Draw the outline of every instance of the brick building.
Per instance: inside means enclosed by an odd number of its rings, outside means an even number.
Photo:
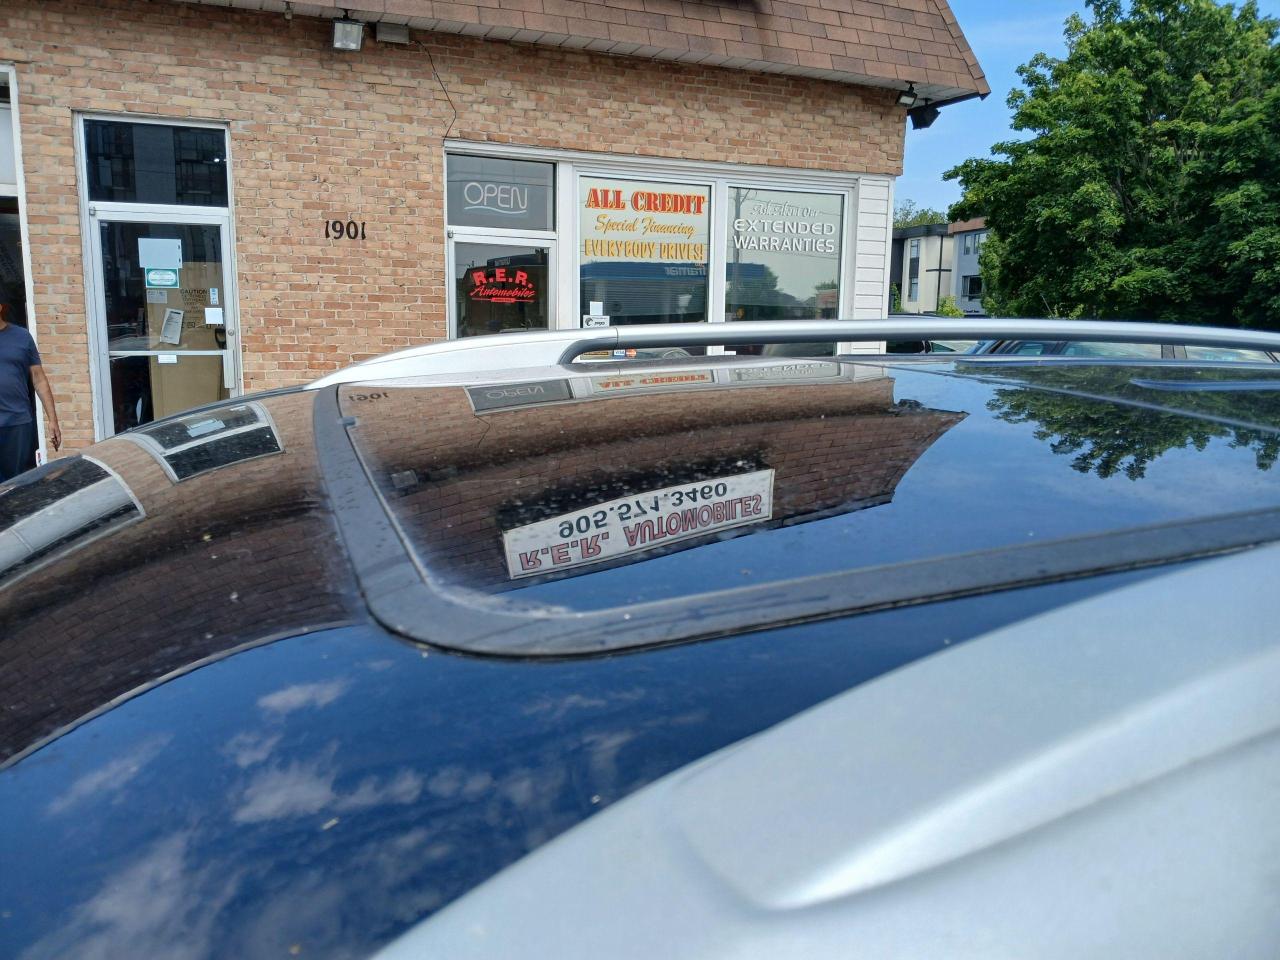
[[[893,178],[900,172],[908,104],[925,123],[939,106],[988,92],[987,84],[945,0],[720,0],[308,0],[6,0],[0,16],[0,296],[34,332],[54,383],[68,450],[197,403],[304,380],[365,357],[430,340],[521,327],[573,328],[595,315],[616,323],[831,316],[858,319],[886,314]]]

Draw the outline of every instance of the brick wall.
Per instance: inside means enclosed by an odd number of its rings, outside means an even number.
[[[302,381],[360,358],[445,336],[443,137],[838,171],[897,174],[901,167],[904,116],[890,91],[808,79],[419,32],[410,48],[368,42],[356,56],[333,51],[328,22],[149,0],[8,0],[0,5],[0,59],[17,63],[37,333],[57,393],[68,450],[91,443],[93,431],[81,239],[73,149],[73,111],[126,112],[159,117],[222,120],[230,123],[245,387],[252,391]],[[326,216],[367,221],[367,241],[335,243],[322,236]]]

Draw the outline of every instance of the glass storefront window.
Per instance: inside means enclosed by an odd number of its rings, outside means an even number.
[[[704,186],[593,177],[582,177],[579,184],[580,238],[580,305],[583,313],[607,316],[609,325],[706,321],[707,303],[711,188]]]
[[[111,426],[116,433],[189,408],[230,397],[229,346],[222,225],[211,223],[182,224],[100,220],[98,224],[101,273],[101,292],[110,378]],[[176,259],[164,268],[147,266],[156,243]]]
[[[27,327],[25,276],[22,254],[18,198],[0,197],[0,303],[8,308],[7,320],[20,326]]]
[[[141,223],[116,221],[100,223],[108,349],[114,352],[135,351],[226,350],[226,325],[206,323],[204,307],[222,303],[219,291],[225,288],[220,227],[212,224]],[[158,271],[145,269],[144,243],[154,240],[170,241],[180,253],[180,267],[172,271],[173,287],[153,287],[147,281]]]
[[[729,191],[731,220],[727,256],[726,320],[836,319],[838,311],[843,218],[843,197],[837,194],[820,194],[733,187]]]
[[[84,130],[87,180],[89,200],[226,207],[228,202],[226,135],[223,129],[85,119]]]
[[[454,289],[457,336],[462,337],[522,329],[547,329],[550,309],[549,249],[541,246],[457,241],[454,245]]]
[[[840,195],[733,187],[729,188],[729,223],[726,271],[726,321],[838,319],[844,198]],[[834,344],[790,345],[784,352],[833,355]],[[737,353],[761,353],[759,348],[739,347]]]
[[[118,432],[178,413],[192,407],[228,399],[231,392],[226,388],[224,360],[221,355],[172,353],[167,355],[112,355],[109,360],[113,429]]]
[[[446,163],[447,197],[447,219],[451,226],[547,231],[554,230],[554,164],[462,155],[448,155]]]

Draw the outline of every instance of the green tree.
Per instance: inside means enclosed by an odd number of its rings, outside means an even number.
[[[958,307],[955,296],[948,295],[940,298],[935,312],[938,316],[954,318],[964,317],[966,313]]]
[[[906,200],[895,206],[894,217],[894,228],[903,228],[931,224],[944,223],[948,222],[946,214],[933,208],[925,207],[919,207],[913,200]]]
[[[1066,22],[1067,55],[1059,60],[1039,53],[1018,70],[1024,85],[1009,94],[1013,128],[1029,138],[995,144],[992,157],[969,159],[944,175],[961,181],[964,198],[949,211],[953,220],[985,215],[993,233],[982,254],[984,305],[996,315],[1089,316],[1280,328],[1280,21],[1260,16],[1252,0],[1237,8],[1208,0],[1087,0],[1091,21],[1074,14]]]

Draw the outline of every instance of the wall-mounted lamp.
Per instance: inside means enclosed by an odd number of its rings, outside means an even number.
[[[364,26],[363,22],[345,19],[336,19],[333,24],[333,34],[332,45],[334,49],[346,51],[357,51],[361,49]]]
[[[908,85],[908,89],[900,93],[897,99],[898,104],[909,108],[915,106],[919,98],[915,91],[913,83]]]
[[[407,44],[410,42],[409,29],[406,25],[380,21],[375,24],[375,39],[381,43]]]

